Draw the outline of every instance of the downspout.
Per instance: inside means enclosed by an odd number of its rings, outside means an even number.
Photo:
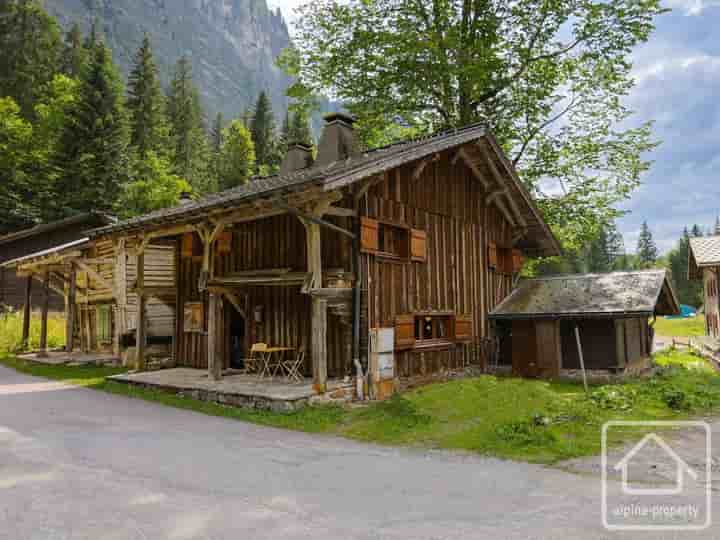
[[[352,357],[356,372],[356,393],[359,400],[364,399],[364,376],[363,369],[360,359],[360,330],[361,308],[361,291],[362,283],[361,268],[362,270],[360,245],[361,227],[359,209],[359,201],[356,197],[354,202],[355,218],[355,236],[352,241],[352,260],[353,272],[355,275],[355,283],[353,293],[352,339]]]

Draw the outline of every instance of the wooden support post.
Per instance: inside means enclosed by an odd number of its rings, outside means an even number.
[[[327,375],[327,299],[319,297],[313,297],[312,306],[312,360],[313,386],[317,392],[324,393],[326,389]]]
[[[77,288],[76,283],[76,270],[75,265],[71,263],[69,275],[68,294],[66,305],[66,350],[68,353],[72,353],[74,346],[74,332]]]
[[[221,303],[221,298],[216,292],[209,292],[208,320],[208,334],[207,338],[208,374],[211,379],[216,381],[222,379],[222,359],[218,353],[217,348],[219,328],[218,314]]]
[[[39,351],[38,356],[43,357],[47,357],[47,329],[49,304],[50,288],[50,273],[46,270],[44,274],[42,297],[41,316],[41,323],[40,334]]]
[[[27,277],[25,291],[25,301],[23,313],[22,342],[22,348],[27,349],[29,345],[31,311],[32,281],[32,277],[31,275]]]
[[[586,393],[589,393],[588,387],[587,378],[585,369],[584,360],[578,324],[575,324],[574,333],[575,331],[576,342],[577,346],[580,365],[582,373],[584,388]]]
[[[144,251],[138,254],[137,259],[137,315],[136,319],[137,323],[136,334],[136,369],[140,371],[146,370],[145,357],[146,333],[145,329],[146,325],[146,297],[144,289]]]
[[[312,275],[307,288],[308,292],[314,289],[322,287],[322,263],[321,240],[321,233],[320,226],[314,223],[303,221],[306,231],[307,254],[308,272]]]

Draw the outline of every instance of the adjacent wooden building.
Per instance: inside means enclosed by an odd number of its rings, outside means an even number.
[[[524,280],[511,295],[496,307],[490,314],[500,341],[499,364],[511,366],[514,374],[526,377],[555,377],[565,370],[581,369],[581,352],[585,369],[617,372],[641,367],[651,354],[653,334],[650,319],[658,315],[679,315],[679,305],[665,270],[641,271],[557,276]]]
[[[36,282],[34,289],[32,277],[18,277],[12,269],[1,267],[2,263],[34,253],[71,242],[85,237],[88,230],[113,223],[114,219],[107,215],[96,213],[85,213],[67,219],[39,225],[31,228],[0,236],[0,310],[3,306],[15,309],[20,309],[29,303],[39,306],[42,299],[42,291]],[[62,311],[64,307],[63,297],[51,290],[49,301],[49,310],[54,311]]]
[[[714,236],[691,238],[689,250],[689,279],[702,280],[703,284],[703,293],[706,335],[716,339],[720,338],[720,304],[718,300],[718,272],[720,268],[720,236]]]

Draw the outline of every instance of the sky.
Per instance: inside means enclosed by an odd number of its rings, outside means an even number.
[[[646,219],[661,252],[665,252],[674,246],[684,227],[697,223],[705,230],[714,229],[715,220],[720,213],[720,31],[720,0],[665,0],[664,5],[673,11],[656,19],[657,29],[648,42],[637,49],[633,55],[635,86],[626,102],[636,113],[634,120],[638,122],[654,120],[653,135],[662,144],[646,157],[653,162],[649,172],[644,175],[641,186],[621,208],[628,213],[617,222],[624,237],[627,251],[634,252],[641,224]],[[280,7],[286,19],[292,24],[292,9],[305,0],[270,0],[270,6]]]

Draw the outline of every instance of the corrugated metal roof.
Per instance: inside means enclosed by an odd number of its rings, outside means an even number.
[[[578,274],[525,280],[500,304],[491,312],[490,317],[497,319],[588,316],[608,316],[626,314],[650,314],[655,313],[662,294],[666,295],[665,302],[670,308],[663,310],[670,314],[679,313],[679,307],[665,270],[647,270],[645,271],[617,272],[602,274]]]
[[[697,267],[720,265],[720,236],[709,236],[707,237],[696,237],[690,238],[690,248],[694,257]]]

